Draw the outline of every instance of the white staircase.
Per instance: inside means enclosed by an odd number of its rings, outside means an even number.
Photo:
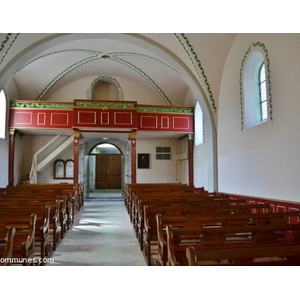
[[[57,135],[50,141],[38,151],[34,154],[32,164],[31,170],[29,175],[30,183],[37,183],[38,179],[38,173],[41,173],[51,164],[66,150],[73,145],[74,140],[73,136],[65,136]]]

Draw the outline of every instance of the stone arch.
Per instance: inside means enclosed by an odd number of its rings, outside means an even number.
[[[183,78],[189,86],[195,97],[199,102],[203,111],[204,118],[206,121],[206,140],[208,147],[208,190],[213,191],[218,191],[218,169],[217,164],[218,160],[217,153],[217,133],[209,103],[202,86],[195,76],[181,59],[169,51],[165,47],[160,45],[154,41],[137,34],[97,33],[80,33],[76,34],[59,34],[51,36],[32,45],[21,52],[7,64],[3,71],[0,72],[0,91],[19,68],[29,60],[33,58],[49,48],[70,41],[77,39],[108,38],[115,40],[119,40],[134,44],[146,49],[156,54],[174,68],[178,70]]]
[[[115,148],[115,151],[108,151],[108,153],[111,152],[111,153],[115,152],[115,154],[118,150],[119,153],[117,153],[123,155],[123,153],[120,147],[119,147],[113,143],[104,141],[105,142],[99,142],[92,147],[89,152],[89,155],[93,154],[93,152],[93,150],[97,148],[99,146],[109,145],[113,148]],[[96,153],[94,153],[94,154],[98,154]]]
[[[87,97],[87,99],[95,100],[95,93],[98,87],[99,88],[104,82],[104,84],[108,84],[112,87],[111,88],[115,90],[117,94],[117,97],[110,97],[113,98],[118,98],[116,99],[96,99],[99,100],[114,100],[123,101],[124,99],[123,91],[120,84],[114,77],[108,76],[98,76],[98,77],[94,79],[90,86],[90,88],[86,91]]]

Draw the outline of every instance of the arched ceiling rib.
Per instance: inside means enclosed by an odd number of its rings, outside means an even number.
[[[52,93],[73,81],[87,77],[105,75],[128,78],[140,84],[141,88],[151,88],[158,94],[162,101],[161,105],[179,105],[180,101],[184,101],[188,87],[186,83],[181,79],[179,72],[165,62],[148,51],[144,49],[122,41],[114,41],[103,39],[99,40],[93,39],[91,40],[81,40],[65,43],[44,52],[22,66],[14,76],[14,80],[19,92],[20,98],[28,100],[47,100],[48,96]]]
[[[220,80],[228,51],[236,35],[232,34],[174,34],[170,33],[126,34],[70,34],[25,34],[0,34],[2,43],[0,50],[0,70],[10,60],[31,47],[35,47],[38,43],[43,44],[43,39],[48,42],[43,51],[39,50],[34,58],[32,56],[18,69],[13,78],[20,100],[47,100],[56,92],[72,83],[84,78],[96,78],[100,76],[108,76],[130,80],[143,89],[148,90],[159,99],[161,105],[185,105],[186,97],[190,84],[184,80],[180,71],[159,57],[144,45],[132,43],[132,36],[139,36],[161,46],[169,53],[180,58],[190,69],[194,76],[199,80],[213,111],[217,105]],[[50,38],[54,36],[60,37],[54,43]],[[57,101],[70,101],[70,99],[57,99]],[[126,98],[126,93],[123,100],[132,100]]]

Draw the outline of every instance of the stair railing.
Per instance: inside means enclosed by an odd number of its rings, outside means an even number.
[[[37,183],[37,171],[38,159],[38,155],[53,143],[61,136],[59,135],[58,135],[55,137],[50,141],[34,154],[32,162],[31,170],[29,175],[30,183]]]

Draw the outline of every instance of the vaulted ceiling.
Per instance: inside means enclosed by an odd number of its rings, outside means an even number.
[[[85,78],[93,79],[102,76],[130,81],[141,90],[153,95],[153,103],[145,103],[143,104],[175,105],[184,106],[187,93],[189,89],[189,84],[183,76],[180,69],[166,61],[163,57],[152,51],[147,43],[132,43],[132,36],[139,36],[143,42],[146,40],[161,46],[165,52],[175,57],[180,63],[187,64],[199,76],[205,72],[205,84],[208,84],[216,100],[218,96],[222,72],[228,52],[236,34],[186,34],[201,67],[195,65],[195,58],[191,59],[189,52],[180,40],[179,35],[170,33],[142,34],[48,34],[42,34],[25,33],[21,34],[0,34],[3,50],[1,54],[3,66],[12,64],[18,55],[23,55],[22,63],[19,62],[17,70],[10,79],[14,82],[19,100],[36,100],[69,101],[79,97],[71,93],[72,85]],[[70,99],[55,99],[56,93],[70,85]],[[142,102],[142,99],[127,99],[125,94],[123,100],[132,100]]]

